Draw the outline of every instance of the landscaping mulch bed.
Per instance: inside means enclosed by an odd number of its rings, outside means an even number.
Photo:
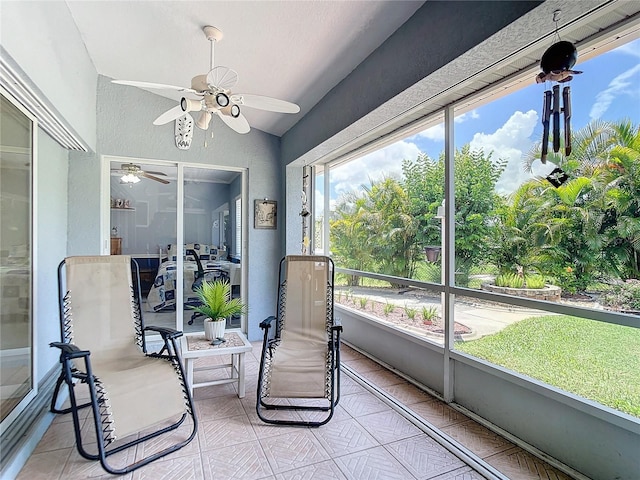
[[[444,322],[439,316],[431,322],[425,322],[422,317],[419,308],[415,317],[412,319],[407,315],[403,307],[397,305],[392,312],[385,313],[385,304],[377,301],[369,300],[364,308],[362,308],[358,299],[355,302],[351,299],[336,299],[335,303],[372,315],[381,320],[397,326],[406,328],[409,327],[414,330],[423,331],[431,334],[444,335]],[[470,334],[472,330],[465,325],[455,321],[454,326],[454,335]]]

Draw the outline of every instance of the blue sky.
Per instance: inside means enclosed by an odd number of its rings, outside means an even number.
[[[508,166],[496,188],[503,193],[509,193],[532,175],[522,170],[522,156],[541,138],[542,130],[540,120],[544,90],[551,87],[546,83],[534,84],[494,101],[456,119],[455,141],[457,148],[469,142],[472,148],[483,148],[485,152],[494,151],[492,158],[502,158],[508,161]],[[583,127],[592,119],[613,120],[627,118],[640,125],[640,38],[623,46],[592,59],[581,62],[579,57],[574,69],[584,71],[571,80],[572,128],[574,132]],[[369,177],[378,178],[384,174],[400,175],[402,158],[415,159],[419,153],[426,153],[435,159],[443,149],[443,126],[437,126],[332,170],[332,202],[342,192],[369,184]],[[536,161],[533,171],[533,175],[546,175],[551,168]]]

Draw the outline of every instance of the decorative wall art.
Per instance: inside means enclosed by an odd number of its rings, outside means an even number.
[[[254,202],[254,228],[259,229],[277,229],[277,202],[265,199],[256,199]]]
[[[188,150],[192,144],[193,134],[194,118],[188,113],[175,120],[175,141],[177,149]]]

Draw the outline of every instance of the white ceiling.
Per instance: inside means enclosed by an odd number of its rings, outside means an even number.
[[[223,30],[224,38],[215,44],[215,66],[224,65],[237,71],[239,79],[233,93],[250,93],[278,98],[298,104],[302,108],[299,114],[281,114],[246,108],[242,111],[252,127],[279,136],[285,133],[326,94],[382,43],[425,2],[418,1],[91,1],[67,0],[67,4],[98,73],[114,79],[142,81],[189,87],[193,76],[208,73],[210,60],[210,45],[201,28],[207,24]],[[178,101],[182,94],[165,89],[152,92]]]

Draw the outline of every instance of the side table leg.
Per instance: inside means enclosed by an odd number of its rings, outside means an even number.
[[[245,374],[244,357],[245,353],[243,352],[238,354],[238,398],[244,398],[245,394]]]
[[[187,383],[191,396],[193,396],[193,375],[194,359],[190,358],[186,358],[188,359],[185,359],[186,363]]]
[[[230,367],[231,373],[231,378],[238,378],[238,354],[231,354],[231,369]]]

